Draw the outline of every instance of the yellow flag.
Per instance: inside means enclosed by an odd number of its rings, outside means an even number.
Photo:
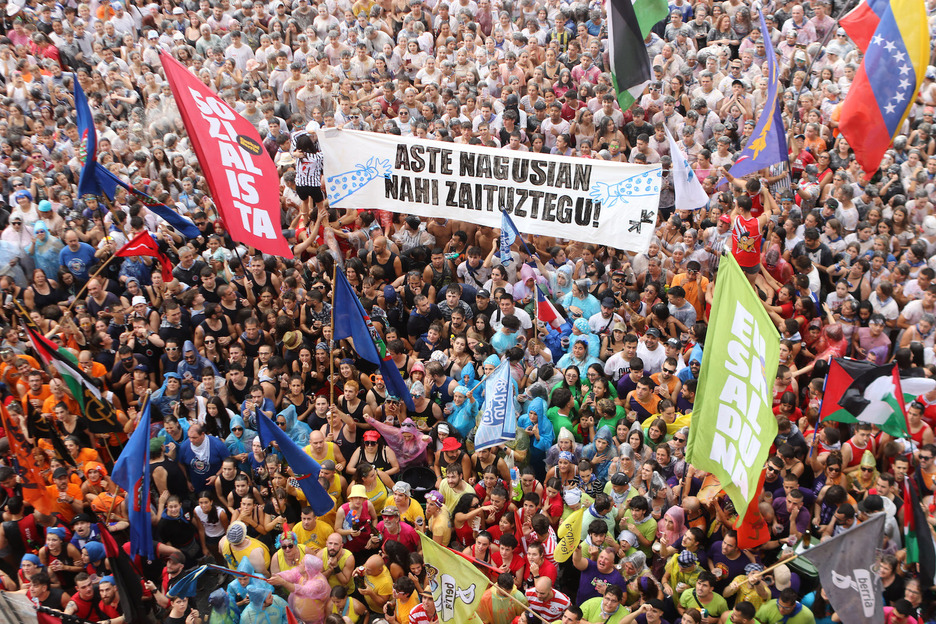
[[[458,554],[438,544],[420,532],[424,561],[427,571],[427,585],[432,594],[440,624],[464,624],[471,621],[480,604],[483,595],[489,585],[489,579],[466,559]]]
[[[582,527],[584,508],[571,513],[559,527],[557,537],[557,544],[554,553],[554,558],[557,563],[561,563],[567,561],[572,555],[580,542]]]

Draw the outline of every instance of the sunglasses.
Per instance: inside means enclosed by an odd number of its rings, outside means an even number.
[[[376,446],[378,443],[375,441],[365,441],[363,444],[366,446]]]
[[[686,439],[684,438],[674,437],[673,440],[678,443],[685,443],[686,441]]]
[[[232,427],[232,431],[244,431],[244,428],[242,427]]]
[[[663,368],[662,371],[663,372],[670,374],[674,374],[676,372],[675,369],[671,369]]]

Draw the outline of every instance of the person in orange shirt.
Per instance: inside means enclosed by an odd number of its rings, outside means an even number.
[[[649,418],[658,412],[658,405],[660,401],[660,397],[653,392],[654,382],[648,377],[644,377],[637,381],[636,389],[629,392],[626,397],[624,403],[624,407],[628,413],[635,412],[635,420],[641,423]]]
[[[41,410],[42,414],[51,417],[54,412],[54,406],[63,401],[68,408],[69,413],[78,413],[80,410],[80,404],[71,395],[66,392],[66,387],[64,381],[59,378],[53,378],[49,384],[50,394],[44,401]]]
[[[696,310],[697,319],[703,319],[704,303],[704,294],[709,283],[709,280],[701,274],[701,265],[698,261],[692,260],[687,263],[687,272],[678,274],[673,279],[670,286],[682,286],[685,291],[685,298]]]
[[[4,363],[0,367],[0,378],[11,391],[16,387],[17,393],[21,398],[24,395],[28,387],[26,381],[26,376],[30,370],[42,370],[38,362],[30,356],[20,355],[16,355],[9,348],[0,349],[0,360]]]
[[[42,371],[36,370],[32,370],[27,373],[26,381],[27,383],[27,390],[22,398],[23,410],[27,412],[31,404],[40,413],[46,399],[51,396],[51,391],[49,385],[43,383],[44,377]]]
[[[94,378],[101,379],[103,386],[105,376],[108,372],[106,367],[102,363],[94,361],[92,353],[86,350],[80,352],[78,358],[79,366],[83,372]]]
[[[66,524],[70,524],[75,515],[83,510],[84,502],[81,487],[69,481],[69,470],[64,467],[59,467],[53,473],[53,485],[47,486],[47,492],[57,500],[53,513],[59,515]]]

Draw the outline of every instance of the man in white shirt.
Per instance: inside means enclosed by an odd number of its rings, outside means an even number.
[[[639,343],[636,354],[644,363],[644,369],[645,375],[651,375],[661,371],[663,363],[666,358],[665,348],[660,345],[660,341],[662,334],[659,329],[652,327],[647,331],[644,341]]]
[[[498,301],[499,309],[492,314],[490,320],[492,328],[496,331],[499,331],[503,325],[502,321],[505,316],[509,315],[513,315],[520,321],[522,330],[528,335],[533,329],[532,319],[528,313],[522,309],[518,308],[514,305],[514,300],[512,295],[507,292],[503,293]]]

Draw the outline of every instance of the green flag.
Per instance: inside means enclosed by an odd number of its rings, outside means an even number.
[[[487,577],[473,564],[459,553],[438,544],[424,534],[420,533],[424,559],[427,570],[427,588],[432,594],[440,624],[462,624],[473,621],[475,613],[479,608],[482,596],[490,584]]]
[[[651,63],[644,41],[653,26],[667,16],[669,11],[666,0],[638,0],[632,4],[631,0],[609,0],[608,5],[608,16],[609,62],[613,81],[619,104],[622,110],[627,110],[640,95],[652,78]]]
[[[772,387],[778,365],[779,334],[752,287],[732,255],[723,256],[719,265],[709,326],[714,330],[707,333],[695,407],[692,414],[687,447],[687,460],[694,466],[715,475],[732,500],[739,516],[743,516],[756,491],[761,471],[766,462],[770,447],[779,430],[772,409]]]

